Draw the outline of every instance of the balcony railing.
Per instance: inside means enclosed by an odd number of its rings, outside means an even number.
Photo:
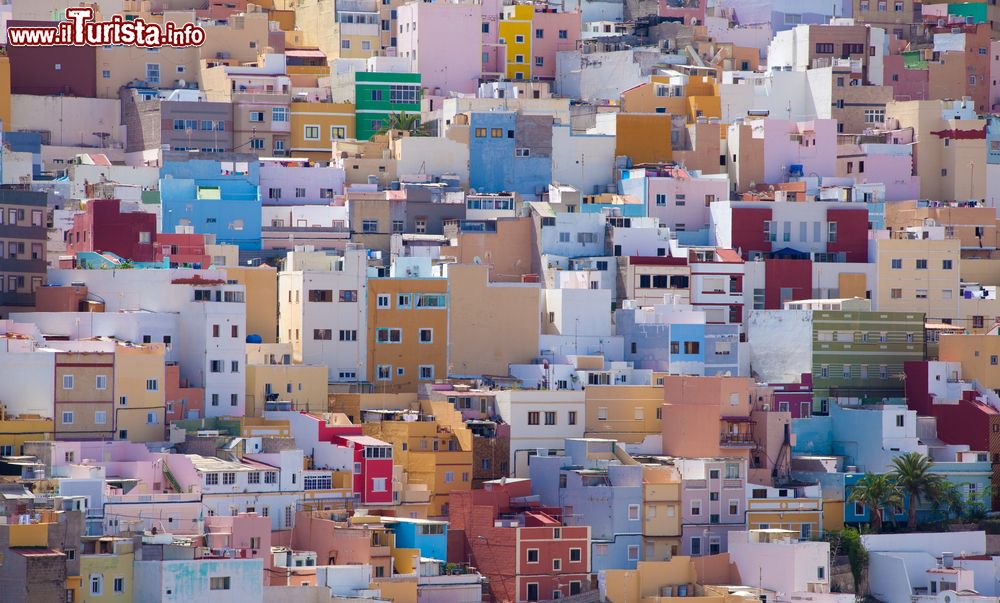
[[[746,433],[722,433],[720,436],[720,445],[728,447],[742,447],[747,446],[751,447],[756,446],[752,434]]]

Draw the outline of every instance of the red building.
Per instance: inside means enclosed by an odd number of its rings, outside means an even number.
[[[904,363],[904,388],[908,407],[920,416],[934,416],[937,420],[937,436],[946,444],[967,444],[972,451],[988,451],[992,467],[991,486],[994,509],[1000,504],[1000,412],[983,400],[981,394],[970,384],[960,381],[961,363],[934,361],[910,361]]]
[[[590,526],[563,526],[559,516],[561,510],[541,508],[536,498],[531,498],[531,482],[526,479],[506,479],[484,482],[484,489],[451,493],[449,506],[448,561],[458,563],[472,563],[488,580],[493,600],[499,602],[539,601],[567,597],[590,589]]]
[[[87,202],[85,212],[74,216],[73,227],[66,233],[67,251],[72,254],[84,251],[109,252],[134,262],[149,262],[154,260],[156,256],[154,245],[156,237],[156,215],[151,213],[122,211],[120,199],[94,199]]]
[[[210,235],[191,233],[157,233],[155,237],[155,261],[169,260],[172,265],[179,265],[207,267],[212,265],[212,258],[206,252],[206,237]]]
[[[391,444],[363,434],[361,425],[327,423],[323,418],[304,412],[289,415],[294,437],[303,450],[312,451],[315,465],[319,466],[325,463],[319,459],[325,455],[323,444],[349,449],[353,463],[353,491],[356,501],[361,504],[372,505],[392,504],[393,500],[393,450]],[[330,455],[330,459],[341,456],[335,453]]]
[[[812,297],[812,284],[813,262],[807,259],[768,259],[764,261],[765,267],[765,309],[782,309],[784,302],[789,301],[809,299]]]
[[[810,417],[813,397],[811,373],[802,373],[799,383],[767,383],[768,387],[773,389],[773,407],[769,410],[781,412],[789,412],[793,419]]]
[[[723,203],[712,211],[713,225],[719,243],[730,242],[729,248],[739,251],[744,259],[779,257],[802,257],[819,261],[868,263],[868,209],[864,204],[845,202],[799,202],[738,201]]]
[[[11,80],[11,93],[46,96],[70,96],[90,98],[96,98],[97,94],[96,86],[98,74],[95,46],[16,46],[8,44],[6,50],[10,60]],[[18,21],[12,20],[7,22],[7,27],[54,27],[57,23],[46,21]],[[8,129],[10,124],[4,124]],[[43,138],[43,144],[47,144]]]

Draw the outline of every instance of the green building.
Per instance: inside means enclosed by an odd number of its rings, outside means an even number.
[[[356,126],[356,136],[358,140],[368,140],[389,122],[392,114],[404,112],[419,115],[421,108],[421,77],[419,73],[362,72],[355,72]]]
[[[837,399],[858,399],[863,403],[879,404],[887,399],[902,398],[904,394],[903,365],[905,361],[919,361],[925,359],[925,315],[917,312],[886,312],[851,310],[814,310],[812,314],[813,353],[812,357],[813,411],[825,415],[830,405]]]

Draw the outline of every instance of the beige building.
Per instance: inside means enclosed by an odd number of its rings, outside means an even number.
[[[920,197],[924,199],[953,200],[984,199],[986,195],[986,138],[972,138],[960,136],[960,131],[982,131],[986,125],[986,121],[977,118],[972,101],[956,101],[928,100],[922,101],[889,102],[886,106],[886,129],[901,129],[912,128],[919,151],[915,154],[916,172],[920,178]]]
[[[668,559],[677,555],[680,550],[682,529],[681,522],[681,475],[672,463],[643,465],[643,507],[645,514],[643,518],[643,536],[644,548],[643,557],[646,561]]]
[[[957,362],[961,363],[962,378],[967,381],[976,381],[984,388],[996,391],[1000,389],[1000,338],[995,331],[990,334],[963,335],[957,334],[945,334],[940,337],[938,359],[945,362]]]
[[[246,331],[248,335],[259,335],[264,343],[275,343],[277,339],[277,320],[278,312],[277,289],[277,271],[274,267],[263,265],[255,267],[246,267],[226,266],[226,272],[227,278],[246,287]]]
[[[96,47],[96,71],[97,93],[99,98],[118,98],[120,88],[136,81],[143,82],[154,88],[193,87],[200,83],[199,61],[203,59],[211,61],[232,61],[238,64],[256,61],[259,53],[268,47],[269,33],[268,17],[264,11],[232,15],[223,25],[199,22],[199,26],[207,29],[203,46],[178,48],[168,47],[146,49],[128,45]],[[169,21],[179,24],[195,22],[195,11],[166,11],[160,15],[141,13],[140,17],[149,22]]]
[[[304,32],[304,44],[318,47],[331,60],[338,58],[367,58],[378,55],[381,50],[380,23],[378,5],[374,0],[354,0],[350,2],[331,0],[301,0],[294,5],[296,26]]]
[[[449,315],[450,357],[449,376],[508,375],[510,363],[527,363],[538,354],[538,341],[540,329],[540,291],[538,283],[488,283],[489,266],[476,264],[452,264],[448,269],[451,306]]]
[[[284,57],[276,54],[261,54],[256,66],[217,65],[205,60],[200,63],[201,82],[208,100],[233,103],[233,150],[265,156],[287,156],[291,147],[290,126],[291,79],[285,72]]]
[[[592,385],[585,388],[585,437],[594,437],[614,439],[620,442],[634,444],[642,443],[647,437],[661,435],[661,420],[664,397],[662,386],[625,385]]]
[[[942,228],[911,230],[893,233],[893,237],[876,240],[876,283],[875,310],[882,311],[919,312],[926,314],[928,322],[952,321],[961,318],[959,303],[961,291],[960,278],[960,243],[958,239],[944,237]],[[930,238],[923,238],[924,233]]]
[[[136,442],[155,442],[164,440],[166,431],[165,412],[165,399],[166,387],[164,354],[165,350],[163,344],[145,344],[140,346],[120,343],[115,348],[115,365],[114,378],[116,438]]]
[[[293,410],[313,412],[326,412],[328,407],[327,378],[327,367],[317,365],[293,364],[291,360],[291,344],[247,344],[246,380],[246,416],[255,417],[261,416],[266,402],[270,399],[290,402]]]
[[[886,204],[885,224],[887,228],[893,231],[904,230],[909,227],[936,226],[943,227],[945,237],[958,239],[963,258],[969,255],[982,256],[997,248],[998,236],[996,208],[981,206],[970,207],[964,204],[913,200],[896,202]]]

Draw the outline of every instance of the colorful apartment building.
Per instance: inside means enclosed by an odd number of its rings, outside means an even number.
[[[504,77],[511,80],[528,80],[553,79],[555,75],[556,52],[571,51],[576,49],[581,38],[581,21],[579,12],[561,12],[554,8],[543,8],[528,4],[516,4],[504,7],[498,30],[499,44],[506,48]]]
[[[419,385],[446,377],[448,372],[448,337],[449,283],[447,279],[434,277],[430,273],[428,262],[420,268],[419,277],[408,276],[401,268],[390,278],[369,279],[368,283],[367,312],[367,379],[378,392],[393,392],[416,391]]]
[[[303,157],[315,161],[330,161],[332,145],[335,141],[355,138],[356,117],[354,103],[312,102],[300,102],[290,103],[290,151],[296,157]]]
[[[417,73],[367,72],[357,71],[355,75],[355,111],[356,117],[355,136],[358,140],[366,141],[390,125],[391,116],[400,114],[419,115],[421,110],[421,75]]]
[[[507,480],[486,482],[484,489],[452,494],[449,510],[449,529],[457,546],[449,546],[449,559],[455,562],[470,561],[488,579],[491,596],[497,600],[518,601],[544,600],[576,595],[590,589],[591,563],[590,557],[591,543],[589,526],[564,526],[561,521],[544,509],[523,500],[531,494],[530,480]]]

